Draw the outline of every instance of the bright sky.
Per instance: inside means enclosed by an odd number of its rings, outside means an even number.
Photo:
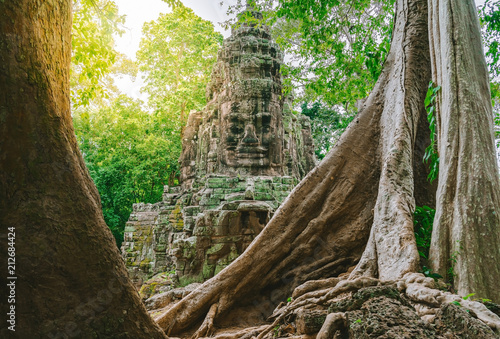
[[[139,47],[142,34],[142,27],[144,23],[157,19],[160,13],[167,13],[171,10],[163,0],[115,0],[120,12],[118,13],[126,15],[125,32],[121,37],[116,37],[116,49],[125,54],[132,60],[136,60],[136,53]],[[191,8],[200,17],[213,23],[216,30],[222,33],[226,37],[230,36],[230,31],[224,31],[219,23],[226,21],[228,17],[226,13],[229,4],[235,4],[237,0],[224,0],[224,5],[220,6],[221,0],[182,0],[183,4],[187,7]],[[146,101],[146,96],[140,93],[140,88],[143,84],[140,75],[134,83],[127,77],[116,79],[116,84],[122,91],[135,98],[140,98]]]
[[[126,15],[126,33],[121,37],[117,37],[116,41],[118,50],[124,53],[131,58],[135,59],[135,54],[138,49],[142,33],[142,27],[145,22],[157,19],[160,13],[168,13],[170,10],[166,3],[160,0],[115,0],[120,12],[118,13]],[[213,23],[216,30],[222,33],[226,38],[231,33],[222,29],[219,23],[225,21],[228,17],[226,13],[228,3],[235,3],[235,1],[229,1],[225,0],[223,8],[219,4],[221,0],[183,0],[184,5],[192,9],[200,17]]]

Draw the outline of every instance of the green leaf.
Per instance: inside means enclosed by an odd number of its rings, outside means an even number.
[[[471,297],[475,295],[477,293],[471,293],[463,297],[463,300],[467,300]]]
[[[159,114],[163,115],[165,119],[176,122],[178,131],[185,125],[189,111],[202,109],[206,103],[206,89],[213,66],[217,59],[217,53],[223,39],[222,35],[214,30],[213,24],[199,17],[190,9],[181,5],[177,5],[170,14],[161,14],[157,20],[145,23],[143,29],[144,33],[137,56],[140,70],[146,74],[143,91],[149,94],[149,105]]]
[[[437,273],[433,273],[429,276],[431,277],[435,279],[435,280],[440,279],[441,279],[444,277]]]

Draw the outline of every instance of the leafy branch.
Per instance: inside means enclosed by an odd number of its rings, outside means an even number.
[[[436,130],[436,107],[435,105],[438,93],[442,86],[434,86],[432,80],[429,84],[428,89],[425,100],[425,106],[427,113],[427,119],[429,123],[430,133],[430,139],[431,143],[426,149],[424,155],[423,162],[430,165],[430,171],[428,177],[428,179],[431,183],[437,178],[439,169],[439,156],[437,151]]]

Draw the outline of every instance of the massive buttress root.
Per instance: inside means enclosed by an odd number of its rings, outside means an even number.
[[[177,334],[198,325],[211,309],[210,318],[222,323],[230,312],[243,305],[254,312],[257,320],[270,315],[276,304],[290,296],[294,288],[306,281],[337,276],[364,257],[352,275],[365,275],[387,279],[400,278],[406,273],[417,269],[418,255],[413,234],[414,186],[418,186],[422,199],[434,194],[425,188],[426,176],[420,159],[414,161],[414,149],[420,149],[428,136],[425,126],[425,111],[423,104],[430,76],[429,54],[427,32],[427,2],[423,0],[398,0],[395,29],[390,53],[377,83],[360,112],[334,148],[316,168],[308,174],[294,190],[261,233],[243,254],[229,266],[156,319],[168,334]]]

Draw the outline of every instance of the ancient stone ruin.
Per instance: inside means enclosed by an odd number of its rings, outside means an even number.
[[[134,204],[132,213],[125,229],[122,253],[132,279],[139,285],[146,279],[157,273],[176,270],[180,285],[204,281],[220,271],[245,250],[270,219],[275,211],[302,177],[315,166],[315,162],[309,121],[306,117],[293,113],[282,95],[282,80],[280,72],[283,56],[278,47],[271,39],[268,28],[246,23],[233,29],[231,37],[225,40],[207,88],[207,105],[202,111],[190,113],[183,135],[180,182],[180,187],[165,187],[163,201],[153,204]],[[243,14],[261,18],[261,13],[246,10]]]

